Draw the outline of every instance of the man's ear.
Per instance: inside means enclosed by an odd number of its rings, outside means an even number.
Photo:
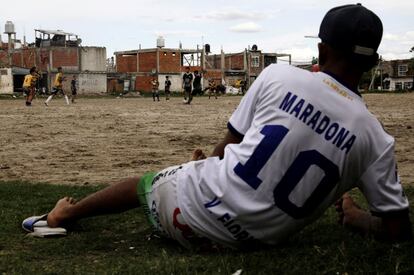
[[[327,45],[321,42],[319,43],[318,44],[318,48],[319,54],[318,59],[318,63],[320,67],[324,65],[326,63],[327,57]]]

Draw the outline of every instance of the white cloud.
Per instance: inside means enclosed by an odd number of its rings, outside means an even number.
[[[262,30],[261,26],[253,22],[245,22],[247,23],[243,23],[230,27],[229,30],[233,32],[248,33],[259,32]]]
[[[214,11],[207,13],[204,17],[208,19],[219,20],[229,21],[242,20],[262,20],[266,18],[267,18],[267,14],[262,12],[248,11],[233,10],[225,11],[219,10],[221,11]]]
[[[203,34],[203,33],[199,31],[185,30],[169,30],[165,31],[155,31],[155,34],[158,36],[174,36],[185,37],[198,38],[202,36]]]
[[[414,31],[407,31],[403,33],[385,33],[381,44],[379,49],[379,53],[385,60],[400,59],[407,59],[412,57],[412,55],[409,51],[414,45]]]
[[[404,33],[385,33],[383,37],[383,40],[396,41],[400,41],[398,42],[405,41],[409,41],[413,42],[414,40],[414,31],[408,31]]]
[[[385,33],[383,37],[383,40],[396,41],[397,41],[401,38],[398,35],[389,33]]]

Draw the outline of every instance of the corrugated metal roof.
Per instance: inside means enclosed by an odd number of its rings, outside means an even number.
[[[30,70],[26,68],[18,67],[13,66],[12,69],[12,74],[15,75],[25,75],[29,74],[29,72]]]
[[[61,30],[48,30],[36,29],[34,30],[45,34],[63,35],[74,36],[78,36],[77,34],[65,32]]]

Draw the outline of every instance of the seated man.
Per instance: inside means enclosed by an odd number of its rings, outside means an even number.
[[[330,10],[325,16],[321,24],[319,34],[322,42],[318,44],[321,72],[314,73],[286,65],[270,65],[260,75],[250,88],[229,120],[228,129],[223,141],[215,148],[212,156],[206,158],[200,150],[195,152],[193,161],[155,173],[150,173],[138,178],[131,178],[110,186],[77,202],[71,198],[61,198],[47,217],[48,226],[55,227],[90,216],[119,212],[142,205],[154,228],[179,242],[186,247],[195,247],[200,237],[223,245],[237,248],[256,243],[270,245],[277,244],[319,218],[327,208],[343,197],[343,201],[336,205],[343,224],[361,232],[393,241],[410,240],[412,232],[408,214],[409,204],[398,178],[394,153],[394,139],[386,133],[379,122],[368,110],[357,89],[362,74],[376,64],[378,57],[377,50],[382,37],[382,23],[374,13],[359,4],[342,6]],[[359,209],[345,192],[358,186],[367,200],[371,213]]]

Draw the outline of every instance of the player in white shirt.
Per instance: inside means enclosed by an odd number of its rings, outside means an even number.
[[[409,205],[398,178],[394,153],[394,139],[384,131],[377,119],[368,110],[356,88],[363,72],[374,66],[378,58],[376,51],[383,35],[381,20],[373,13],[360,5],[346,5],[329,10],[321,25],[319,35],[322,41],[318,46],[321,72],[313,73],[286,65],[272,65],[265,69],[251,87],[229,120],[227,133],[224,139],[215,149],[212,156],[206,159],[201,151],[195,151],[194,161],[136,178],[128,179],[89,196],[77,203],[71,198],[62,198],[48,215],[47,222],[52,227],[88,216],[118,212],[142,205],[153,227],[187,247],[199,244],[200,239],[207,239],[231,247],[241,247],[252,244],[276,244],[290,236],[321,216],[327,208],[343,197],[337,207],[342,223],[348,227],[394,241],[411,239],[411,225],[408,214]],[[358,208],[346,192],[357,186],[366,198],[372,214]]]

